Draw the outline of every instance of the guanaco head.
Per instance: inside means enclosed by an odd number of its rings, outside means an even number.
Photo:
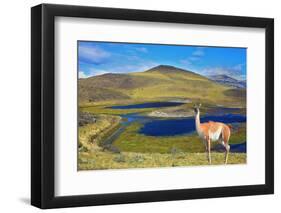
[[[201,106],[201,102],[200,104],[195,104],[193,108],[196,115],[197,114],[200,112],[199,110]]]

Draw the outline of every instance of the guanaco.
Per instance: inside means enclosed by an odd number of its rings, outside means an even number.
[[[225,164],[227,164],[229,151],[230,151],[230,147],[228,143],[230,138],[231,132],[231,125],[229,125],[219,122],[215,122],[211,121],[204,123],[200,123],[200,110],[201,104],[197,105],[194,105],[195,118],[195,122],[196,130],[200,138],[202,139],[206,149],[207,158],[210,165],[211,163],[211,142],[218,141],[224,146],[225,150]]]

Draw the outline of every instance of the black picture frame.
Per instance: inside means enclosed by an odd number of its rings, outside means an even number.
[[[177,200],[187,199],[210,198],[267,194],[274,194],[274,20],[270,18],[245,17],[172,12],[108,8],[96,7],[74,6],[46,4],[42,4],[31,8],[31,204],[43,209],[52,208],[114,204],[147,202]],[[101,194],[64,196],[56,197],[54,194],[55,185],[54,156],[55,108],[54,62],[55,58],[54,35],[54,21],[57,16],[69,17],[92,18],[139,21],[191,24],[264,28],[266,33],[265,63],[265,68],[266,76],[265,80],[266,86],[266,111],[265,164],[265,184],[259,185],[232,186],[209,188],[168,190],[123,193]]]

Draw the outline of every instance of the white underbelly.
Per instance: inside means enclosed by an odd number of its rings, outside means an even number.
[[[218,141],[220,137],[221,133],[221,129],[219,129],[215,132],[210,132],[209,135],[211,141]]]
[[[198,134],[200,138],[205,139],[205,136],[203,132],[199,131],[198,130]]]

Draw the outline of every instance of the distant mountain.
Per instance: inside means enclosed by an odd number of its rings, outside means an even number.
[[[210,99],[210,101],[215,101],[219,100],[222,102],[242,100],[236,93],[233,97],[234,92],[226,92],[229,90],[234,88],[219,84],[205,77],[190,71],[171,66],[161,65],[144,71],[125,74],[116,74],[110,73],[91,77],[84,79],[79,79],[79,102],[82,103],[88,102],[111,101],[133,100],[134,101],[151,100],[175,98],[206,99]]]
[[[246,88],[246,81],[240,81],[236,79],[226,75],[211,75],[213,76],[208,76],[208,78],[220,84],[221,84],[237,88]]]

